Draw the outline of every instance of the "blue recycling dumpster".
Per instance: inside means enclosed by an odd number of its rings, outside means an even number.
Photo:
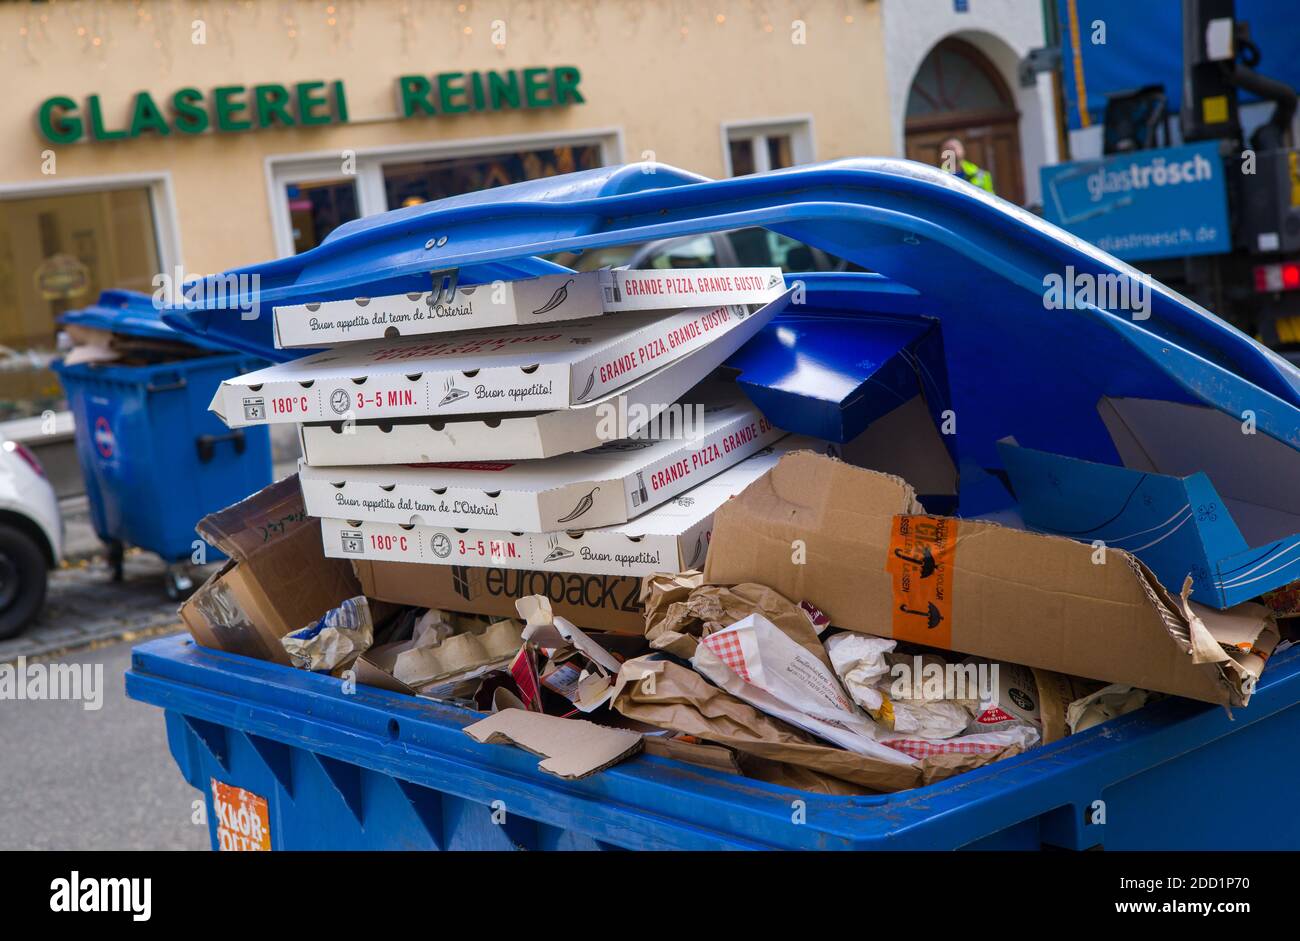
[[[943,442],[961,475],[955,512],[972,516],[1002,510],[1009,500],[996,444],[1010,435],[1022,445],[1112,464],[1118,456],[1099,403],[1130,397],[1252,417],[1256,433],[1300,450],[1300,370],[1159,283],[1149,284],[1139,312],[1082,300],[1062,310],[1045,302],[1045,285],[1061,275],[1143,279],[1134,269],[1015,207],[918,163],[859,158],[717,182],[658,165],[612,167],[471,194],[348,223],[310,252],[235,272],[257,277],[262,307],[431,290],[430,275],[454,269],[461,285],[565,271],[540,256],[755,226],[765,227],[856,263],[870,272],[788,276],[802,295],[730,364],[792,431],[807,420],[846,438],[881,410],[860,408],[860,395],[915,394],[952,425]],[[1206,806],[1270,807],[1300,771],[1300,653],[1290,648],[1273,654],[1248,707],[1233,710],[1171,697],[1077,735],[933,785],[898,794],[849,798],[818,796],[644,755],[581,781],[565,782],[537,770],[537,757],[511,747],[475,744],[461,730],[477,713],[366,687],[345,691],[340,680],[206,649],[175,636],[137,646],[126,682],[128,695],[164,709],[171,751],[186,780],[206,794],[214,847],[249,841],[273,848],[686,848],[927,849],[950,848],[1300,848],[1300,817],[1276,813],[1256,825],[1226,826]],[[216,306],[166,312],[163,319],[186,332],[274,361],[302,353],[275,349],[269,319],[246,320]],[[871,331],[872,348],[853,339],[867,318],[939,325],[941,338],[922,330]]]
[[[222,380],[261,367],[265,362],[247,354],[232,353],[207,340],[184,335],[163,323],[148,296],[128,291],[104,291],[95,305],[63,315],[61,321],[143,338],[190,342],[205,350],[204,355],[149,365],[107,363],[55,364],[75,420],[77,454],[82,470],[95,531],[110,547],[118,578],[123,547],[131,544],[157,554],[170,564],[166,582],[169,594],[176,596],[188,589],[188,564],[194,560],[197,538],[194,527],[199,519],[270,483],[272,476],[269,430],[265,427],[230,431],[207,407]],[[225,557],[208,545],[201,560],[214,561]]]
[[[1300,845],[1300,816],[1282,812],[1230,826],[1205,806],[1273,807],[1300,773],[1300,648],[1274,655],[1249,706],[1230,717],[1222,707],[1170,698],[1063,740],[923,788],[881,796],[833,797],[806,793],[653,756],[641,755],[586,779],[569,783],[537,769],[538,757],[509,746],[475,744],[462,730],[478,713],[365,686],[346,693],[335,678],[199,647],[179,635],[138,645],[126,681],[128,696],[163,708],[171,753],[186,780],[205,795],[213,848],[243,828],[229,823],[228,800],[213,801],[231,787],[263,818],[271,849],[1036,849],[1047,846],[1071,849],[1293,849]]]

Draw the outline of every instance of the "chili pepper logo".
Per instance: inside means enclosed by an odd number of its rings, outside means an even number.
[[[574,279],[568,279],[565,283],[554,292],[546,304],[531,312],[535,315],[540,315],[548,313],[557,308],[567,300],[568,292],[568,287],[573,283]]]
[[[558,519],[557,522],[561,523],[565,523],[576,519],[590,510],[594,504],[594,494],[599,492],[600,487],[595,487],[580,499],[572,511],[567,515]]]
[[[584,401],[591,391],[594,385],[596,374],[595,369],[593,369],[581,393],[576,397],[575,401],[580,402]]]

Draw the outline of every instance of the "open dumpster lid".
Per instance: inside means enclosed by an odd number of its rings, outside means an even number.
[[[1300,447],[1300,371],[1251,338],[1130,266],[1025,211],[926,165],[893,159],[851,159],[726,180],[709,180],[657,164],[612,167],[523,183],[392,212],[341,226],[318,248],[301,255],[231,272],[256,286],[245,297],[264,312],[243,317],[228,303],[167,312],[164,318],[180,328],[278,361],[290,354],[274,348],[270,306],[430,289],[432,272],[456,268],[461,283],[481,283],[564,270],[537,255],[762,225],[862,265],[875,273],[807,277],[808,303],[824,314],[903,314],[933,318],[940,323],[963,494],[975,470],[1001,468],[996,442],[1010,435],[1026,447],[1117,465],[1121,459],[1097,408],[1103,398],[1151,399],[1206,406],[1236,417],[1248,412],[1258,432]],[[1081,278],[1130,284],[1130,309],[1117,310],[1074,295],[1065,307],[1048,303],[1048,284]],[[854,290],[834,293],[835,284],[854,284]],[[215,285],[200,296],[222,297]],[[784,328],[778,317],[768,329]]]

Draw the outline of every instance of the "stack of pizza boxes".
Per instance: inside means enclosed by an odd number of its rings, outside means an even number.
[[[368,594],[379,581],[391,585],[388,600],[448,607],[471,599],[467,586],[485,570],[513,572],[556,584],[551,573],[628,579],[703,566],[714,509],[767,471],[783,451],[803,445],[772,426],[735,385],[716,374],[719,366],[788,304],[790,295],[778,268],[575,272],[413,294],[327,301],[275,308],[275,337],[278,348],[312,350],[308,355],[223,382],[211,406],[231,428],[264,423],[297,423],[302,453],[299,476],[307,513],[320,518],[326,556],[351,559]],[[448,585],[459,597],[451,600],[410,585]]]

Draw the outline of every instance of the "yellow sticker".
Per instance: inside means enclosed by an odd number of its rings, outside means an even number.
[[[1228,120],[1229,110],[1227,96],[1209,96],[1203,99],[1202,105],[1203,109],[1203,121],[1207,124],[1215,124],[1224,123]]]
[[[213,809],[218,821],[218,848],[222,851],[271,851],[268,805],[266,799],[247,790],[220,782],[213,778],[211,782]]]
[[[1291,183],[1290,196],[1290,203],[1292,207],[1300,206],[1300,152],[1292,150],[1288,155],[1290,179]]]

